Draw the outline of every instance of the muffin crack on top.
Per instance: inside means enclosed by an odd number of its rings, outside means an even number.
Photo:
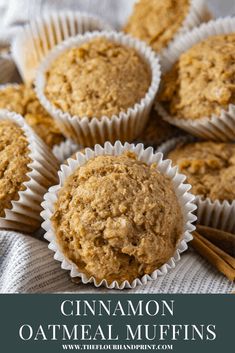
[[[175,36],[181,27],[189,12],[190,8],[190,0],[141,0],[136,3],[132,13],[127,23],[124,27],[124,32],[128,33],[139,39],[146,41],[154,50],[158,52],[165,48]]]
[[[169,71],[163,78],[163,82],[162,89],[159,95],[159,100],[170,114],[180,119],[189,119],[194,120],[213,115],[220,115],[222,109],[228,109],[229,104],[235,104],[235,83],[234,79],[235,71],[235,33],[212,36],[196,44],[182,54],[177,61]]]
[[[0,120],[0,217],[5,217],[5,209],[12,209],[11,201],[18,200],[19,196],[18,195],[19,191],[25,190],[23,183],[29,179],[26,174],[31,170],[28,166],[31,161],[29,154],[28,142],[23,130],[14,122],[7,120]]]
[[[75,263],[79,271],[94,277],[98,282],[105,278],[109,284],[116,280],[119,284],[125,280],[131,282],[135,279],[152,272],[168,261],[174,253],[183,232],[183,216],[171,180],[157,171],[155,165],[149,166],[142,162],[138,161],[135,154],[129,152],[118,156],[112,156],[108,155],[95,157],[76,169],[67,179],[58,193],[58,197],[51,220],[59,244],[65,256]]]
[[[235,144],[231,143],[207,142],[196,142],[194,143],[187,143],[179,144],[175,149],[168,153],[168,158],[172,159],[173,163],[178,165],[180,171],[187,176],[189,182],[192,186],[192,192],[196,195],[198,195],[204,198],[208,197],[213,201],[217,200],[222,201],[226,200],[232,202],[235,198]]]
[[[148,91],[151,81],[151,73],[148,65],[135,49],[129,47],[102,37],[98,37],[80,45],[79,47],[72,48],[63,53],[56,58],[48,69],[44,93],[48,100],[57,108],[73,116],[93,118],[95,117],[99,119],[103,116],[111,117],[126,111],[144,98]]]

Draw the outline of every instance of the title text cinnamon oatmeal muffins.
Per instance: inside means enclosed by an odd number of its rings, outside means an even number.
[[[187,248],[186,242],[191,239],[190,231],[194,228],[190,223],[196,219],[191,213],[196,207],[191,203],[193,196],[187,193],[188,188],[182,185],[183,176],[176,173],[176,168],[172,169],[169,162],[161,160],[162,154],[154,155],[151,148],[144,150],[141,144],[137,146],[116,142],[114,146],[106,142],[104,146],[96,145],[94,151],[89,149],[79,152],[62,166],[59,174],[60,184],[50,189],[44,198],[42,216],[45,221],[42,225],[46,231],[45,238],[50,241],[49,248],[56,252],[56,259],[62,262],[62,268],[71,270],[71,277],[78,276],[82,278],[83,283],[92,282],[97,286],[105,285],[109,288],[132,288],[149,280],[156,279],[158,275],[166,273],[167,269],[174,267],[175,261],[179,260],[179,254]]]
[[[32,87],[21,84],[21,85],[12,84],[0,87],[0,109],[7,109],[15,112],[22,115],[26,121],[48,146],[52,148],[53,146],[61,143],[65,139],[59,128],[57,124],[54,120],[45,110],[41,105],[36,96]]]

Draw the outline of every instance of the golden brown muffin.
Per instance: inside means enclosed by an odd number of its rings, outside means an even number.
[[[151,146],[157,146],[164,142],[165,141],[175,136],[181,132],[181,130],[163,120],[159,115],[155,109],[153,108],[150,114],[150,117],[148,122],[145,128],[142,133],[138,138],[139,139],[136,140],[141,142],[145,145]]]
[[[59,192],[52,221],[57,240],[65,256],[74,262],[80,271],[94,277],[99,281],[105,279],[110,283],[115,280],[120,283],[127,279],[130,283],[136,278],[153,271],[169,260],[174,253],[183,230],[183,222],[181,210],[172,184],[169,178],[160,174],[154,165],[149,166],[137,160],[133,153],[126,153],[119,156],[101,156],[91,159],[84,165],[78,168],[74,172],[67,180]]]
[[[0,120],[0,217],[4,217],[5,214],[4,209],[11,209],[11,201],[18,200],[18,192],[25,189],[23,183],[28,180],[27,174],[31,169],[27,166],[31,161],[29,157],[28,141],[27,140],[22,129],[16,124],[8,120]]]
[[[83,44],[79,47],[73,48],[68,50],[59,56],[52,64],[47,74],[47,78],[45,88],[45,94],[49,100],[54,106],[71,115],[82,117],[86,116],[89,118],[107,116],[117,115],[121,112],[125,111],[143,98],[147,92],[151,82],[151,75],[148,66],[138,54],[135,50],[101,37],[99,37]]]
[[[22,85],[10,86],[0,90],[0,109],[7,109],[15,112],[22,115],[26,121],[48,146],[52,148],[54,145],[58,144],[64,140],[64,137],[61,132],[57,124],[53,118],[49,115],[41,105],[36,96],[32,87]]]
[[[187,176],[189,182],[192,186],[192,192],[196,195],[206,198],[207,197],[214,201],[216,200],[225,201],[223,200],[233,201],[235,198],[235,144],[229,143],[203,142],[198,142],[194,143],[186,143],[178,145],[174,150],[169,153],[167,157],[173,160],[173,164],[178,164],[180,172],[181,172]]]
[[[189,0],[139,0],[134,7],[133,12],[124,28],[124,32],[128,33],[135,37],[145,41],[156,51],[158,52],[165,48],[174,37],[179,30],[189,12],[190,4]]]
[[[209,117],[213,114],[220,115],[222,108],[227,109],[230,103],[235,104],[235,85],[234,81],[235,69],[235,34],[223,35],[213,36],[197,44],[181,55],[176,63],[163,79],[163,87],[159,99],[171,115],[181,119],[199,119],[205,117]]]

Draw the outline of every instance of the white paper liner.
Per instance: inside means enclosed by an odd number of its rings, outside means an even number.
[[[112,30],[111,26],[99,18],[93,15],[76,11],[60,11],[58,12],[52,12],[43,14],[42,17],[37,18],[23,27],[12,43],[12,54],[22,78],[26,82],[31,82],[35,79],[36,70],[41,61],[54,46],[67,39],[78,34],[82,34],[88,31],[105,30]]]
[[[113,145],[109,142],[104,143],[104,147],[96,145],[93,150],[86,148],[83,153],[79,152],[76,155],[76,160],[72,159],[68,159],[68,165],[62,165],[59,174],[60,184],[50,188],[48,192],[44,197],[45,201],[41,204],[44,209],[41,214],[44,220],[42,227],[46,230],[45,237],[50,243],[49,248],[55,252],[54,258],[61,262],[61,268],[70,271],[71,277],[80,277],[83,284],[92,283],[97,287],[103,285],[110,289],[117,288],[115,289],[134,288],[138,285],[144,285],[149,281],[156,280],[158,276],[166,274],[168,270],[174,268],[180,259],[180,254],[188,248],[187,243],[193,238],[191,233],[195,228],[192,223],[197,219],[193,213],[196,207],[193,202],[194,196],[187,191],[191,188],[188,184],[184,184],[185,176],[177,173],[177,167],[172,168],[170,160],[162,160],[162,153],[154,153],[151,147],[145,149],[142,143],[137,145],[126,143],[123,146],[119,140]],[[145,275],[141,278],[137,278],[131,283],[125,281],[119,285],[116,280],[109,285],[105,279],[99,282],[93,277],[88,277],[83,273],[79,272],[75,264],[65,258],[56,239],[50,220],[54,212],[54,205],[57,200],[58,192],[63,185],[67,177],[73,173],[77,168],[85,163],[90,159],[100,155],[120,155],[125,151],[133,151],[138,157],[138,159],[148,164],[157,163],[157,169],[161,174],[166,175],[171,179],[182,211],[184,223],[183,235],[178,245],[174,256],[170,258],[168,262],[149,275]]]
[[[225,200],[222,202],[218,200],[213,201],[209,198],[204,198],[200,196],[196,195],[195,199],[195,203],[197,206],[196,214],[197,216],[197,223],[203,225],[209,226],[215,228],[234,233],[235,231],[235,200],[231,202]],[[173,138],[162,144],[156,151],[163,153],[164,157],[167,158],[168,153],[181,143],[193,142],[197,141],[194,137],[190,136],[183,137]]]
[[[81,149],[81,146],[78,145],[73,142],[74,141],[68,140],[64,140],[66,141],[61,142],[61,144],[54,146],[52,151],[54,155],[60,164],[63,164],[65,161],[66,160],[73,155],[73,154]]]
[[[219,116],[214,115],[214,114],[209,117],[204,117],[195,120],[185,119],[180,119],[171,115],[164,109],[162,105],[158,104],[156,106],[159,113],[165,120],[172,124],[177,126],[182,129],[187,131],[193,135],[202,138],[217,141],[231,141],[235,139],[235,104],[230,104],[226,110],[222,109]],[[234,33],[235,31],[235,18],[229,17],[224,18],[208,22],[178,38],[161,59],[162,67],[164,72],[168,71],[178,59],[182,53],[186,51],[197,43],[209,37],[214,35]]]
[[[23,183],[25,190],[18,192],[19,199],[15,201],[11,201],[12,209],[5,209],[5,217],[0,217],[0,228],[17,230],[30,233],[39,228],[41,221],[40,211],[42,210],[41,204],[44,195],[50,186],[58,182],[58,178],[57,174],[58,168],[58,163],[52,153],[43,142],[24,121],[23,117],[13,112],[10,112],[6,110],[0,110],[0,120],[11,120],[21,127],[29,143],[29,156],[32,161],[29,165],[30,170],[27,174],[29,180]]]
[[[128,141],[133,141],[140,133],[143,129],[148,119],[150,110],[159,86],[161,73],[159,62],[158,58],[151,48],[142,42],[122,33],[114,32],[93,32],[71,38],[57,46],[45,59],[39,68],[36,80],[36,91],[39,99],[46,110],[56,119],[63,130],[64,134],[78,144],[85,146],[93,146],[97,143],[103,144],[106,140],[113,143],[117,140]],[[64,112],[54,107],[46,97],[44,93],[44,89],[46,82],[45,74],[54,60],[65,51],[73,47],[82,45],[82,43],[101,36],[110,40],[135,49],[148,65],[152,74],[152,78],[150,86],[144,98],[126,111],[111,117],[102,116],[99,120],[95,117],[91,119],[87,117],[70,116],[69,112]]]
[[[161,51],[161,55],[165,56],[166,55],[167,56],[168,51],[171,50],[171,47],[174,46],[178,39],[179,38],[184,34],[195,27],[199,26],[202,22],[207,22],[210,17],[212,18],[212,15],[209,13],[206,0],[188,0],[190,1],[190,5],[189,12],[182,24],[182,25],[179,29],[174,37],[169,43],[166,48]]]

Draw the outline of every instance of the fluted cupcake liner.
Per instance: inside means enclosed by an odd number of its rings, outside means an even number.
[[[181,26],[174,37],[167,46],[166,48],[161,51],[161,55],[165,56],[171,49],[175,44],[180,37],[187,32],[195,27],[199,26],[201,23],[206,22],[212,17],[208,9],[206,0],[189,0],[190,4],[189,10],[188,13]]]
[[[106,140],[113,143],[117,140],[128,141],[133,141],[140,133],[147,122],[152,105],[159,86],[161,73],[158,57],[146,44],[129,36],[122,33],[114,32],[107,32],[98,32],[88,33],[71,38],[57,46],[45,59],[39,68],[36,80],[36,91],[39,99],[44,107],[58,122],[63,129],[64,134],[75,142],[84,146],[93,146],[97,143],[103,144]],[[152,75],[151,84],[144,98],[133,106],[128,108],[126,112],[121,112],[120,114],[109,117],[103,116],[99,119],[94,116],[93,118],[73,116],[55,107],[47,98],[44,93],[46,81],[46,73],[52,63],[57,57],[70,48],[78,46],[97,37],[104,37],[110,40],[135,49],[148,65]]]
[[[16,123],[23,131],[28,141],[29,155],[31,161],[28,166],[30,170],[27,174],[28,180],[23,183],[25,189],[18,192],[18,200],[12,200],[11,203],[12,207],[9,209],[5,209],[5,216],[0,218],[0,228],[7,229],[11,229],[30,233],[39,228],[42,220],[40,214],[42,209],[41,204],[44,195],[50,186],[56,184],[58,180],[57,172],[58,168],[58,163],[52,153],[43,142],[24,121],[23,117],[13,112],[10,112],[6,110],[0,110],[0,120],[9,120]]]
[[[52,48],[61,42],[71,37],[88,32],[100,30],[112,30],[111,26],[99,18],[93,15],[76,11],[59,11],[55,12],[46,13],[41,17],[37,18],[23,27],[12,43],[12,54],[19,71],[24,81],[31,83],[35,78],[36,70],[42,60]]]
[[[65,140],[58,145],[54,146],[52,151],[54,155],[60,164],[63,164],[65,161],[67,159],[73,155],[73,154],[81,149],[81,146],[78,145],[71,140]]]
[[[204,198],[198,195],[195,195],[195,203],[197,206],[196,214],[197,216],[197,223],[200,224],[224,230],[230,232],[235,232],[235,200],[231,202],[226,200],[222,201],[217,200],[213,201],[209,198]],[[176,146],[182,143],[189,142],[193,142],[197,141],[194,137],[190,136],[183,137],[173,138],[162,144],[156,151],[163,153],[164,157],[167,158],[168,153],[176,148]]]
[[[220,115],[216,115],[214,114],[208,117],[204,117],[194,120],[186,119],[182,119],[170,115],[163,106],[158,103],[156,106],[159,113],[165,120],[174,125],[175,125],[197,137],[217,141],[231,141],[235,139],[235,105],[230,103],[226,109],[222,109]],[[203,24],[199,27],[192,30],[178,38],[178,39],[161,59],[163,72],[167,72],[178,59],[180,55],[197,43],[211,36],[223,34],[235,33],[235,18],[231,17],[226,17]]]
[[[48,192],[44,197],[44,202],[41,204],[44,209],[41,214],[44,220],[42,227],[46,230],[45,237],[49,242],[49,248],[55,253],[54,258],[61,263],[61,268],[70,271],[70,277],[80,277],[83,284],[92,283],[97,287],[104,286],[110,289],[114,289],[134,288],[138,285],[143,285],[150,281],[155,280],[160,276],[167,274],[169,270],[175,267],[180,258],[180,254],[188,248],[187,243],[193,238],[191,233],[195,228],[192,223],[197,219],[193,213],[196,207],[193,202],[194,196],[188,192],[191,186],[184,184],[185,176],[178,173],[176,167],[172,168],[170,160],[162,160],[162,153],[154,153],[152,148],[145,149],[142,143],[137,145],[126,143],[124,145],[118,140],[113,146],[110,142],[105,142],[104,147],[96,145],[93,150],[86,148],[83,153],[79,152],[76,155],[76,159],[68,159],[68,164],[61,166],[59,173],[59,184],[50,188]],[[145,275],[141,278],[136,278],[131,284],[127,281],[120,283],[114,281],[109,285],[105,279],[99,282],[93,277],[89,277],[85,274],[80,272],[77,267],[73,262],[66,258],[56,240],[56,236],[53,229],[50,219],[54,213],[54,205],[57,200],[59,190],[62,188],[66,180],[76,169],[85,163],[90,159],[102,155],[119,155],[126,151],[131,151],[135,153],[140,161],[144,162],[149,165],[155,163],[158,171],[162,174],[167,176],[171,179],[178,201],[180,205],[183,217],[183,234],[177,246],[174,256],[170,258],[168,262],[150,274]]]

